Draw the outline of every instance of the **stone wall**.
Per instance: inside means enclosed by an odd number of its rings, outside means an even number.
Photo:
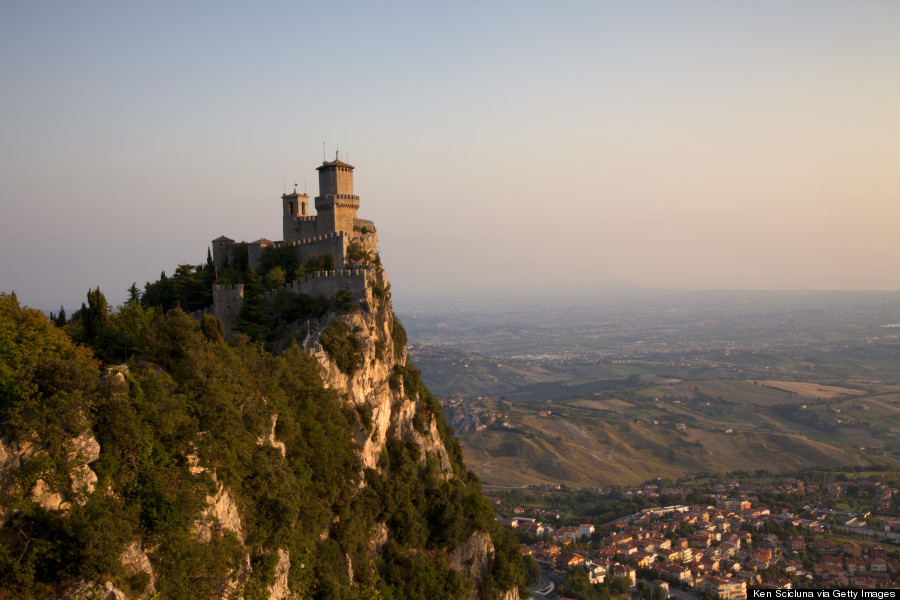
[[[303,216],[289,217],[287,216],[283,218],[283,238],[287,241],[294,241],[319,235],[319,224],[316,216]]]
[[[212,314],[217,318],[222,320],[225,326],[225,332],[226,336],[230,336],[232,332],[231,327],[233,320],[238,314],[243,303],[243,296],[244,284],[236,284],[234,285],[215,285],[213,289],[213,307]]]
[[[353,270],[323,271],[317,272],[264,293],[263,297],[267,303],[272,303],[277,293],[283,291],[315,297],[321,296],[329,300],[340,290],[350,290],[352,300],[357,303],[364,302],[371,302],[371,292],[368,285],[369,269],[355,269]],[[232,333],[232,323],[239,313],[243,302],[244,284],[234,285],[215,285],[213,291],[213,300],[212,315],[222,320],[225,326],[225,334],[229,337]],[[205,311],[194,311],[193,316],[199,320]]]
[[[356,269],[354,270],[324,271],[314,273],[298,281],[294,281],[265,293],[264,296],[267,302],[272,302],[276,294],[281,291],[285,291],[297,294],[301,293],[314,297],[322,296],[330,300],[334,294],[342,290],[350,290],[352,299],[356,302],[369,300],[368,275],[368,269]]]

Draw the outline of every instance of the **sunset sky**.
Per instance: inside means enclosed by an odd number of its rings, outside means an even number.
[[[317,195],[316,166],[336,153],[354,165],[360,217],[375,220],[395,298],[501,297],[551,288],[576,294],[617,286],[704,289],[900,289],[900,1],[670,1],[623,2],[143,2],[2,2],[0,10],[0,291],[16,291],[21,302],[44,310],[80,306],[87,288],[100,285],[112,303],[121,303],[133,280],[140,286],[181,263],[203,263],[209,241],[223,234],[239,240],[281,239],[280,195],[295,182]]]

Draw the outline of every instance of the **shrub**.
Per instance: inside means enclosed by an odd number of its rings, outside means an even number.
[[[352,333],[347,325],[338,319],[333,319],[324,330],[321,335],[319,341],[323,348],[342,372],[351,375],[362,365],[362,342]]]
[[[393,319],[393,325],[391,329],[391,335],[394,346],[394,358],[399,359],[405,349],[408,340],[406,331],[398,317],[392,313]]]
[[[353,300],[351,292],[345,289],[346,290],[340,290],[332,296],[332,301],[336,307],[346,313],[357,311],[357,306]]]

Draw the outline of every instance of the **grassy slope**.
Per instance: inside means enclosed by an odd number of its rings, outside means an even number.
[[[898,458],[888,453],[873,456],[860,448],[900,447],[900,394],[887,394],[867,397],[821,398],[795,396],[783,390],[746,381],[686,381],[648,389],[627,400],[611,395],[595,399],[579,398],[553,405],[553,415],[540,418],[533,409],[518,403],[509,417],[515,431],[485,430],[462,437],[466,461],[489,484],[513,486],[557,481],[577,486],[639,483],[650,478],[738,470],[791,471],[801,467],[896,463]],[[677,422],[689,424],[685,432],[674,430]],[[835,424],[838,417],[851,423]],[[830,389],[820,395],[831,396]]]

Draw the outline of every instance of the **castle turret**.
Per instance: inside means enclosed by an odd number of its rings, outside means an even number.
[[[324,162],[317,170],[319,174],[319,196],[315,198],[315,205],[317,212],[318,227],[320,234],[343,231],[352,234],[359,206],[359,197],[353,194],[353,171],[354,167],[339,160],[337,156],[333,162]]]
[[[306,194],[299,194],[295,188],[292,194],[282,194],[283,208],[283,239],[288,240],[297,239],[298,235],[298,230],[297,223],[298,217],[304,217],[308,216],[308,206],[309,196]]]
[[[223,235],[212,241],[212,250],[214,267],[220,272],[228,263],[230,256],[231,250],[235,243],[234,240]]]

